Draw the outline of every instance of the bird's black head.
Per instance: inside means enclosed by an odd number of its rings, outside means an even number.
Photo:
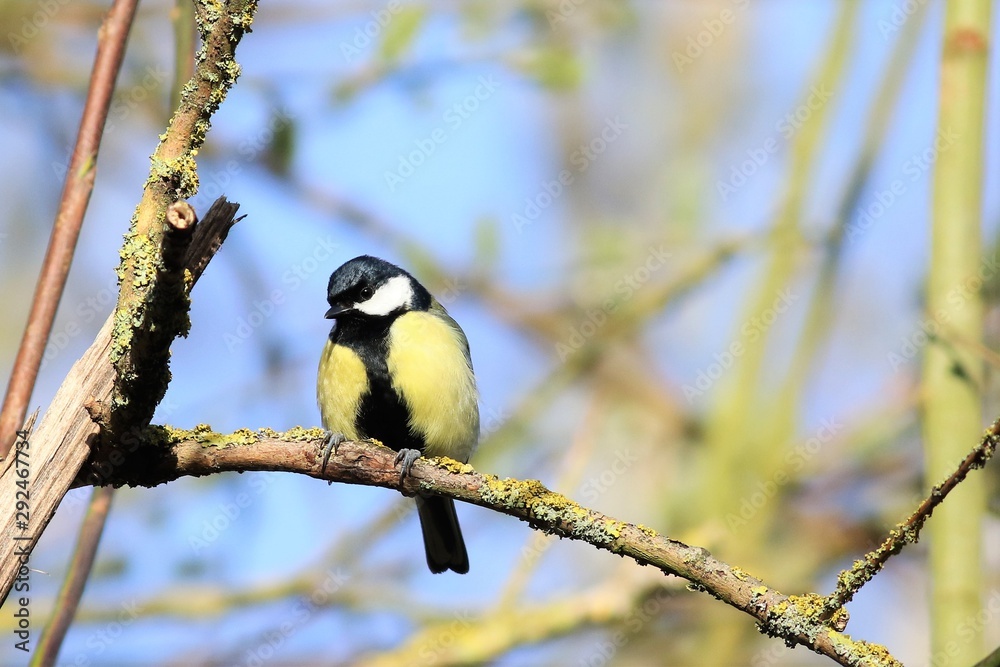
[[[394,316],[410,310],[427,310],[431,304],[431,297],[427,290],[408,273],[399,267],[376,257],[364,255],[348,261],[334,271],[329,280],[327,299],[331,307],[326,314],[326,319],[351,318],[381,318]]]

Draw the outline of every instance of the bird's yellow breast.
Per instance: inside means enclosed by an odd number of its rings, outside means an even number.
[[[410,415],[410,428],[423,436],[426,444],[424,454],[428,456],[446,456],[466,462],[476,446],[479,433],[478,395],[472,369],[467,356],[467,343],[461,331],[448,317],[420,311],[411,311],[399,316],[390,328],[387,364],[393,387],[404,400]]]
[[[344,346],[334,344],[328,340],[321,355],[318,377],[317,395],[323,426],[334,433],[341,433],[349,439],[354,440],[359,439],[356,423],[358,411],[363,397],[369,390],[369,381],[364,363],[354,351]]]

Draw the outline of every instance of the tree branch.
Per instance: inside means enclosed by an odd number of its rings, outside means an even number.
[[[111,344],[112,318],[108,317],[94,342],[72,368],[58,391],[38,428],[24,448],[24,457],[10,457],[0,463],[0,507],[11,508],[16,506],[18,477],[15,461],[19,458],[29,471],[28,484],[30,507],[27,530],[17,530],[15,512],[8,512],[0,520],[0,602],[9,594],[22,559],[26,560],[62,498],[91,454],[90,444],[100,431],[94,415],[104,415],[110,402],[114,371],[109,359]],[[197,227],[185,260],[186,269],[191,273],[189,287],[198,279],[236,221],[234,217],[238,206],[220,198],[211,207]],[[87,482],[97,485],[102,483],[101,470],[124,462],[124,456],[112,454],[100,467],[91,466],[86,472]],[[122,435],[125,446],[138,439],[133,435],[142,429]]]
[[[418,461],[402,484],[394,462],[396,451],[372,442],[344,442],[323,473],[319,453],[325,440],[322,430],[296,428],[281,434],[265,428],[256,433],[244,428],[229,435],[217,434],[204,424],[190,431],[154,426],[142,434],[141,466],[118,466],[102,482],[115,485],[155,486],[185,476],[201,476],[228,471],[279,471],[299,473],[324,480],[397,489],[408,495],[430,491],[516,517],[537,529],[589,544],[691,581],[695,587],[755,618],[762,633],[783,639],[790,645],[803,645],[844,665],[900,665],[882,646],[854,640],[841,632],[846,624],[846,613],[841,611],[828,621],[820,619],[824,599],[819,595],[785,596],[736,567],[718,560],[705,550],[665,537],[644,526],[623,522],[582,506],[532,480],[501,479],[476,472],[471,466],[447,459]],[[129,475],[120,474],[127,469],[134,471]]]
[[[910,517],[896,526],[879,547],[855,562],[853,568],[841,572],[835,592],[828,596],[824,604],[824,617],[830,617],[852,599],[856,593],[882,569],[890,557],[898,553],[908,544],[917,542],[922,528],[933,512],[956,487],[965,479],[969,472],[983,468],[994,454],[1000,439],[1000,418],[985,433],[978,446],[969,453],[954,472],[940,484],[935,486]]]
[[[544,602],[532,602],[513,608],[498,608],[486,613],[470,614],[468,618],[445,617],[425,625],[410,636],[405,643],[393,649],[370,652],[351,659],[356,667],[404,667],[431,662],[426,656],[432,656],[435,664],[452,665],[493,664],[518,647],[577,633],[588,627],[615,627],[626,623],[629,627],[614,633],[623,640],[614,647],[619,648],[646,625],[669,609],[670,597],[678,593],[663,587],[645,586],[623,586],[621,581],[609,581],[598,587],[569,594],[562,598]],[[600,664],[609,664],[617,657],[623,664],[630,664],[629,660],[621,660],[620,652]]]
[[[250,28],[257,5],[256,0],[229,0],[224,3],[196,0],[196,17],[203,44],[196,57],[197,64],[194,74],[181,91],[180,103],[151,159],[152,168],[121,251],[121,263],[118,270],[120,290],[114,317],[113,343],[110,352],[116,375],[107,429],[108,438],[113,442],[135,425],[145,426],[165,393],[169,380],[169,346],[176,337],[186,335],[189,327],[188,308],[185,292],[176,287],[184,281],[162,258],[172,226],[167,214],[169,206],[196,194],[198,186],[195,157],[204,142],[213,115],[238,77],[240,68],[234,57],[236,47]]]

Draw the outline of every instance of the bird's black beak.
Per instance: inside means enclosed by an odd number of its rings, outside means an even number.
[[[325,314],[325,319],[336,319],[340,315],[352,309],[350,306],[340,305],[333,305]]]

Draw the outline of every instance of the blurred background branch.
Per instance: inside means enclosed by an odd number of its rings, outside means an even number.
[[[73,620],[87,580],[90,575],[97,549],[110,508],[114,490],[110,487],[98,487],[94,490],[72,559],[71,565],[55,603],[55,611],[38,641],[38,645],[31,659],[31,667],[47,667],[55,664],[63,640]]]
[[[937,98],[938,118],[934,146],[951,142],[947,150],[941,150],[934,169],[931,250],[928,270],[926,318],[938,326],[931,332],[923,367],[923,431],[925,446],[926,486],[936,483],[962,454],[953,439],[973,437],[981,430],[984,385],[983,356],[975,349],[982,341],[984,325],[983,304],[978,288],[982,281],[982,223],[987,65],[991,3],[965,0],[947,0],[941,42],[941,74]],[[985,647],[983,637],[975,635],[957,644],[952,633],[982,610],[985,590],[982,557],[985,491],[982,479],[975,479],[958,490],[951,502],[944,505],[933,526],[929,557],[932,655],[947,655],[958,664],[971,664],[982,657]]]

